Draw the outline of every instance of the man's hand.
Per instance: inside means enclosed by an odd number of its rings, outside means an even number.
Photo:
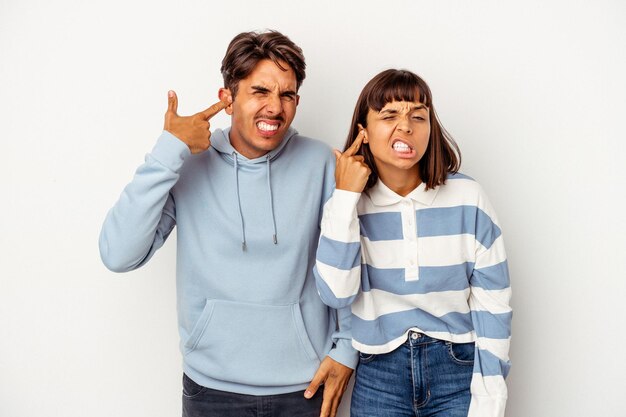
[[[320,365],[310,384],[305,391],[305,398],[310,399],[316,392],[322,383],[324,385],[323,400],[320,417],[335,417],[342,397],[346,389],[353,370],[339,363],[327,356]]]
[[[336,158],[336,169],[335,173],[336,181],[336,188],[338,189],[360,193],[364,189],[371,172],[370,168],[365,164],[363,156],[356,154],[360,147],[366,134],[364,129],[361,129],[356,138],[350,147],[346,151],[342,153],[338,150],[334,150]]]
[[[174,91],[168,91],[168,108],[165,114],[164,130],[171,133],[186,144],[187,144],[192,154],[200,153],[207,150],[210,146],[210,136],[211,136],[209,119],[230,104],[223,101],[219,101],[203,111],[190,116],[181,117],[177,114],[178,100]]]

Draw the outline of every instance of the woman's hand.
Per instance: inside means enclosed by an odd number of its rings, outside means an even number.
[[[370,168],[364,163],[364,157],[360,155],[356,155],[366,135],[364,128],[359,133],[351,146],[346,151],[342,153],[338,150],[334,150],[336,158],[336,168],[335,173],[336,185],[336,189],[361,193],[364,189],[371,172]]]

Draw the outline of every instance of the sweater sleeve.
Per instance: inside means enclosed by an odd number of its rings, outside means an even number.
[[[124,189],[119,199],[106,216],[99,239],[100,254],[103,262],[108,269],[117,272],[123,272],[135,269],[145,264],[164,243],[175,225],[175,204],[170,191],[177,181],[185,158],[191,154],[187,145],[165,130],[159,138],[151,153],[146,155],[145,162],[137,170],[133,179]]]
[[[321,225],[321,232],[314,271],[318,291],[324,303],[333,308],[341,308],[349,306],[355,299],[360,289],[361,277],[361,256],[360,229],[356,206],[361,194],[342,190],[335,190],[333,194],[324,207]]]
[[[476,348],[474,369],[471,385],[471,400],[468,417],[503,417],[507,398],[507,389],[505,380],[510,368],[509,353],[512,311],[510,305],[511,292],[507,262],[501,231],[494,212],[485,196],[481,194],[478,206],[476,222],[476,232],[477,248],[475,264],[470,281],[470,292],[469,303],[472,319],[476,334]]]
[[[335,330],[331,336],[334,346],[328,354],[332,359],[352,369],[356,369],[358,361],[358,353],[352,345],[351,320],[351,316],[350,306],[345,308],[331,309],[330,313],[335,318],[336,322]],[[323,199],[320,203],[320,221],[321,227],[323,230],[323,215],[325,207],[335,191],[335,179],[334,172],[336,161],[334,154],[329,149],[327,161],[325,167],[325,175]],[[314,266],[313,271],[317,282],[318,276],[316,266]]]
[[[332,339],[335,347],[327,354],[334,360],[352,369],[356,369],[358,361],[358,354],[352,345],[351,328],[351,314],[350,307],[339,308],[333,311],[336,312],[338,327],[332,335]]]

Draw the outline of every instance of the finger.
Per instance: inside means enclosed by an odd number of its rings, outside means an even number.
[[[360,155],[356,155],[352,156],[353,159],[358,161],[360,162],[364,162],[364,156]]]
[[[318,369],[311,382],[307,388],[304,394],[305,398],[309,399],[313,397],[317,391],[319,387],[324,381],[324,376],[322,372]]]
[[[339,150],[335,149],[333,149],[334,154],[336,158],[336,162],[337,161],[341,158],[342,154]]]
[[[325,382],[324,395],[324,400],[322,406],[322,415],[326,416],[335,417],[344,391],[338,384],[338,381],[334,381],[330,378]],[[324,404],[326,401],[328,404],[328,408],[324,410]]]
[[[199,113],[200,115],[201,113],[203,117],[208,120],[209,119],[224,109],[230,104],[224,101],[218,101],[218,102],[214,104],[205,110]]]
[[[330,390],[328,386],[325,386],[323,399],[321,409],[320,417],[335,417],[339,402],[337,398],[338,393],[332,388]]]
[[[361,145],[365,135],[365,131],[361,130],[350,147],[343,153],[343,155],[350,156],[352,156],[356,154]]]
[[[304,395],[305,399],[311,399],[316,393],[319,388],[320,384],[319,383],[315,383],[315,381],[312,381],[306,389]]]
[[[320,417],[329,417],[331,413],[332,405],[332,401],[331,399],[324,396],[322,403],[320,415]]]
[[[177,111],[178,101],[176,93],[172,90],[168,91],[168,111],[172,112],[177,115]]]
[[[329,412],[330,417],[336,417],[338,408],[339,406],[339,401],[335,400],[334,400],[331,405],[330,414]]]

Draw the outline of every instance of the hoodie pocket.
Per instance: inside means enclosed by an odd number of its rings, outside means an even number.
[[[295,385],[309,383],[320,363],[319,359],[306,332],[299,305],[295,304],[276,306],[218,300],[208,300],[184,347],[185,359],[187,365],[214,379],[240,384],[258,386],[281,385]]]

